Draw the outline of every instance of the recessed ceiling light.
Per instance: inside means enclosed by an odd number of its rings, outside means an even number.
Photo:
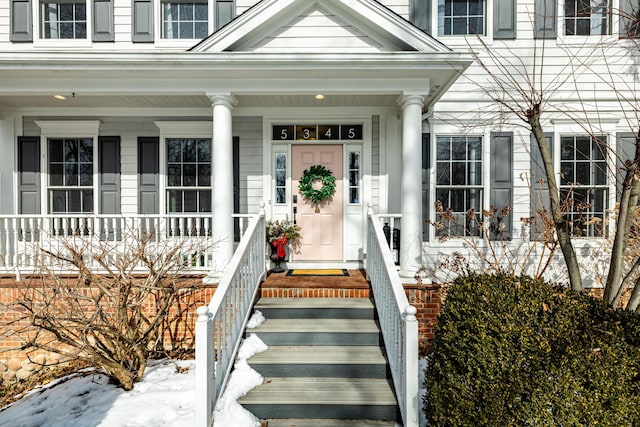
[[[55,97],[53,98],[60,100],[64,100],[67,98],[63,95],[58,94],[53,96]]]
[[[324,95],[320,94],[316,94],[318,95],[315,95],[315,99],[319,100],[323,100],[325,98]]]

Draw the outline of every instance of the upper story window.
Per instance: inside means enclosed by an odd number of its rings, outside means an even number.
[[[606,176],[605,137],[599,140],[590,136],[562,136],[560,140],[560,187],[562,200],[565,205],[564,209],[570,223],[571,231],[574,236],[586,236],[590,237],[602,235],[608,198],[608,189]]]
[[[439,207],[436,217],[438,236],[476,236],[480,234],[479,217],[483,208],[483,177],[482,136],[438,136],[436,140],[436,202]]]
[[[608,0],[565,0],[565,35],[601,35],[610,34],[610,25],[609,21],[610,13]]]
[[[87,39],[87,6],[85,0],[59,0],[57,1],[43,1],[41,4],[41,38],[46,39]]]
[[[206,0],[202,1],[183,1],[169,0],[162,2],[162,38],[167,39],[200,39],[204,38],[209,34],[208,25],[208,4]]]
[[[438,35],[466,35],[485,34],[486,9],[484,0],[438,0]]]

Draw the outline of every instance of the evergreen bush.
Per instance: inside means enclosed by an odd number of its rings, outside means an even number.
[[[457,278],[449,293],[437,326],[435,339],[427,358],[428,368],[425,373],[425,388],[424,410],[430,426],[640,426],[640,318],[631,312],[609,310],[597,299],[534,279],[507,275],[473,275]]]

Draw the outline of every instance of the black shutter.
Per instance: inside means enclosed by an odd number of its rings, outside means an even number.
[[[41,214],[41,204],[40,183],[41,179],[40,148],[40,137],[36,137],[18,136],[18,174],[19,214]]]
[[[513,133],[509,132],[504,133],[491,133],[490,152],[490,206],[497,210],[495,219],[492,224],[492,237],[497,237],[507,240],[512,238],[513,230],[513,213],[506,211],[506,208],[513,208]],[[506,215],[501,214],[505,211]]]
[[[557,35],[557,0],[535,0],[534,32],[534,38],[539,39],[554,39]]]
[[[640,2],[637,0],[620,0],[619,12],[620,16],[619,20],[620,22],[619,34],[620,38],[635,38],[640,37]]]
[[[531,188],[530,209],[531,222],[530,229],[530,240],[535,241],[545,227],[544,223],[539,219],[538,210],[545,210],[550,213],[550,199],[545,169],[537,142],[533,134],[531,134],[530,155],[531,153],[530,166],[530,184]],[[545,134],[552,156],[554,152],[553,134]]]
[[[635,159],[636,139],[636,135],[632,133],[618,133],[616,136],[616,191],[616,201],[619,201],[622,190],[622,185],[625,178],[626,172],[625,161],[632,161]]]
[[[33,40],[32,9],[32,4],[31,0],[11,0],[10,7],[11,5],[10,14],[10,40],[16,42],[29,42]]]
[[[113,4],[114,0],[93,0],[93,42],[107,42],[114,41],[114,11]]]
[[[430,176],[431,172],[430,149],[430,133],[423,133],[422,136],[422,204],[423,226],[423,241],[429,241],[430,229],[429,217],[430,213],[430,205],[429,201],[430,189]]]
[[[494,30],[493,35],[494,39],[516,39],[516,0],[494,0]]]
[[[431,34],[431,7],[432,5],[431,0],[410,0],[410,21],[417,27],[421,29],[427,33]]]
[[[121,199],[120,194],[121,169],[120,146],[120,136],[99,136],[99,143],[99,212],[102,214],[120,214]]]
[[[138,184],[139,192],[138,205],[140,214],[155,214],[159,213],[159,137],[138,137]]]
[[[215,31],[221,28],[228,23],[234,18],[235,14],[235,2],[227,0],[215,0]]]
[[[132,0],[132,42],[154,42],[153,10],[153,0]]]

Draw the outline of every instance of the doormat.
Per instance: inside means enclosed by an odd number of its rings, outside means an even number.
[[[287,271],[286,276],[349,276],[348,270],[344,269],[294,269]]]

